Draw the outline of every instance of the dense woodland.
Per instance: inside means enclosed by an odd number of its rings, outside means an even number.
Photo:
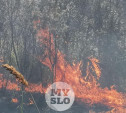
[[[100,81],[102,87],[108,87],[108,88],[112,85],[116,85],[118,91],[126,92],[126,56],[126,0],[0,0],[0,60],[4,59],[4,62],[0,62],[0,64],[6,63],[13,66],[23,74],[28,81],[36,83],[41,83],[46,86],[48,82],[51,82],[51,78],[52,74],[48,67],[44,65],[39,61],[37,57],[43,54],[45,48],[38,43],[36,36],[36,29],[34,29],[34,21],[40,20],[39,28],[40,27],[44,29],[48,28],[50,33],[54,35],[55,48],[65,54],[65,58],[68,62],[72,63],[73,61],[77,62],[82,61],[84,65],[82,66],[83,76],[85,76],[85,65],[87,65],[88,57],[93,57],[99,59],[100,63],[99,64],[101,68],[102,74]],[[8,78],[8,74],[1,68],[0,73],[4,73]]]

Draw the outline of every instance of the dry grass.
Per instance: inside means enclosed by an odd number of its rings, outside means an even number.
[[[12,73],[19,81],[19,83],[20,81],[23,85],[28,86],[28,83],[25,79],[23,75],[14,68],[14,67],[7,64],[3,64],[2,67],[7,68],[5,69],[10,71],[10,73]]]

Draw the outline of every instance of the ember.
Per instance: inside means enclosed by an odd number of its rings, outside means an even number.
[[[12,102],[14,103],[18,103],[18,99],[16,98],[12,98]]]

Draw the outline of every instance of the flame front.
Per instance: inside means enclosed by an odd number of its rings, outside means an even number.
[[[47,66],[52,70],[55,76],[54,80],[55,82],[59,81],[63,81],[71,85],[75,93],[77,101],[85,103],[91,106],[95,104],[101,104],[109,107],[110,108],[121,109],[125,107],[126,107],[126,94],[121,93],[112,87],[110,88],[112,89],[105,88],[101,88],[99,83],[98,82],[98,81],[101,76],[101,70],[99,66],[99,60],[95,58],[90,57],[88,58],[89,60],[87,64],[86,75],[82,77],[82,73],[80,68],[82,63],[83,62],[76,63],[78,64],[73,63],[72,65],[68,62],[65,59],[65,55],[61,52],[58,50],[56,54],[55,47],[53,40],[53,34],[49,33],[49,30],[47,29],[37,29],[37,24],[41,23],[40,22],[40,20],[34,22],[35,29],[36,27],[38,40],[42,44],[46,46],[45,54],[43,54],[47,57],[43,60],[41,59],[44,59],[40,57],[40,61]]]
[[[65,55],[61,52],[59,50],[55,51],[55,45],[53,39],[53,34],[50,33],[48,29],[37,29],[37,24],[41,23],[39,19],[38,21],[34,21],[34,28],[36,29],[37,33],[37,40],[40,44],[40,46],[44,45],[46,46],[44,55],[43,56],[39,56],[39,60],[45,65],[48,66],[55,76],[54,78],[54,82],[62,81],[68,83],[73,89],[76,97],[76,101],[82,104],[86,104],[89,106],[91,106],[97,104],[101,104],[108,107],[113,109],[109,112],[105,112],[108,113],[114,113],[116,109],[117,112],[123,113],[125,112],[126,102],[126,94],[119,92],[115,89],[112,86],[111,89],[106,88],[102,88],[100,87],[100,83],[98,83],[99,79],[101,76],[101,70],[99,66],[100,61],[98,59],[91,57],[88,58],[88,61],[86,65],[86,75],[83,75],[83,74],[80,68],[81,68],[82,62],[76,63],[78,64],[73,63],[72,65],[68,62],[65,59]],[[2,78],[2,74],[0,80],[0,88],[5,87],[9,90],[13,90],[20,91],[21,89],[17,84]],[[29,87],[25,87],[25,91],[28,92],[34,92],[41,93],[45,93],[46,89],[46,87],[43,87],[42,84],[37,84],[29,83]],[[91,113],[93,113],[93,111],[88,111]],[[44,61],[43,59],[44,57]]]

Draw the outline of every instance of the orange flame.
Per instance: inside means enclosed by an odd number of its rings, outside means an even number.
[[[82,62],[76,63],[78,64],[73,63],[72,65],[68,62],[65,59],[65,55],[61,52],[58,50],[56,53],[55,49],[55,45],[53,41],[53,34],[49,33],[49,30],[47,29],[37,29],[37,24],[41,23],[40,22],[40,20],[32,22],[34,23],[34,27],[37,31],[37,40],[42,43],[41,44],[40,46],[45,45],[46,47],[45,51],[44,56],[45,59],[43,61],[43,56],[39,56],[40,61],[45,65],[49,67],[52,72],[53,70],[53,72],[55,76],[54,81],[63,81],[71,85],[75,93],[76,99],[79,103],[84,103],[90,106],[94,105],[95,104],[101,104],[107,106],[108,108],[112,108],[112,110],[105,113],[115,113],[116,110],[119,113],[125,113],[126,111],[125,106],[126,108],[126,94],[119,92],[115,89],[112,86],[110,89],[106,88],[102,88],[101,89],[100,84],[98,81],[101,76],[101,70],[99,66],[100,61],[98,59],[91,57],[87,58],[90,60],[87,63],[86,71],[86,75],[84,76],[82,76],[82,72],[80,68],[81,68]],[[13,90],[20,91],[21,89],[17,84],[2,78],[4,77],[0,73],[0,88],[4,87],[8,90]],[[25,87],[25,91],[28,92],[45,93],[46,89],[46,88],[41,85],[43,84],[37,84],[29,83],[29,87]],[[93,111],[90,111],[90,113],[93,113]],[[105,112],[100,112],[103,113]]]
[[[12,98],[12,102],[14,103],[18,103],[18,99],[16,98]]]
[[[0,89],[3,88],[7,89],[5,90],[10,90],[21,91],[21,87],[19,85],[17,81],[17,83],[13,82],[12,82],[9,80],[4,79],[2,74],[0,74],[1,75],[0,78]],[[42,84],[39,84],[29,83],[29,86],[27,87],[25,87],[25,91],[28,92],[34,93],[32,92],[39,93],[45,93],[46,89],[46,88],[43,87]]]
[[[91,105],[96,104],[101,104],[109,107],[112,108],[118,109],[126,107],[126,97],[125,99],[126,94],[120,93],[122,92],[117,92],[117,90],[112,87],[110,88],[112,89],[105,88],[101,88],[99,83],[98,82],[98,81],[101,76],[101,70],[98,64],[100,63],[98,59],[89,57],[89,61],[87,64],[86,76],[82,76],[82,73],[80,68],[82,63],[83,62],[76,63],[78,64],[73,63],[72,65],[65,60],[65,55],[58,50],[57,55],[56,55],[54,42],[53,41],[53,34],[49,33],[49,30],[47,29],[37,29],[37,24],[41,23],[40,22],[40,20],[35,22],[34,23],[34,28],[36,28],[37,32],[37,38],[40,43],[46,46],[44,56],[46,56],[44,60],[41,60],[44,58],[40,57],[39,57],[41,62],[50,68],[50,70],[52,70],[55,76],[56,76],[54,81],[63,81],[71,85],[74,90],[77,100],[80,102],[86,103],[91,106]],[[55,61],[56,57],[58,59]]]

